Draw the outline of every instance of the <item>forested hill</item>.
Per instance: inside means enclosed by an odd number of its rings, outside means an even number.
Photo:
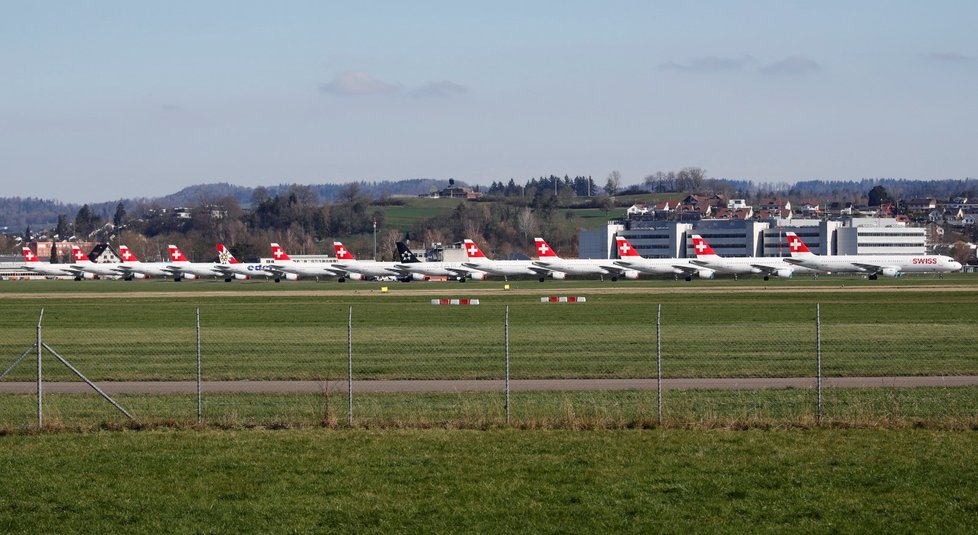
[[[11,232],[22,232],[28,225],[35,229],[55,226],[59,214],[64,214],[72,220],[82,205],[47,199],[14,197],[0,197],[0,229],[7,226]],[[125,198],[120,200],[129,211],[140,205],[166,207],[193,206],[220,201],[232,197],[242,206],[248,207],[256,188],[235,185],[227,183],[214,183],[189,186],[166,196],[151,198]],[[358,182],[361,192],[374,199],[389,195],[419,195],[442,189],[448,185],[448,180],[418,179],[409,179],[398,181]],[[319,184],[306,186],[319,197],[319,202],[335,200],[339,191],[349,184]],[[93,211],[103,219],[112,218],[120,199],[88,204]],[[271,197],[288,190],[293,184],[280,184],[264,188]],[[456,182],[460,186],[465,186],[463,182]]]

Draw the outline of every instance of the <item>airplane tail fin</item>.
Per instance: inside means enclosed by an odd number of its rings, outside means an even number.
[[[694,253],[696,257],[717,256],[715,252],[705,239],[698,235],[692,235]]]
[[[487,258],[478,246],[473,240],[469,239],[464,239],[464,246],[468,259],[473,262],[487,261]]]
[[[405,243],[400,241],[396,243],[398,251],[399,256],[402,263],[419,263],[420,261],[415,253],[410,250]]]
[[[336,241],[334,244],[334,248],[336,256],[338,260],[355,260],[355,257],[345,248],[341,242]]]
[[[25,246],[22,248],[22,252],[25,262],[30,263],[39,263],[40,261],[37,256],[30,247]]]
[[[277,243],[272,243],[270,244],[273,256],[276,261],[291,261],[291,259],[284,249]]]
[[[220,243],[215,246],[219,256],[219,263],[227,265],[228,264],[238,264],[239,262],[227,248],[227,247]]]
[[[131,263],[140,261],[137,258],[126,245],[120,245],[119,247],[120,255],[119,255],[123,262],[124,263]]]
[[[633,257],[639,257],[641,256],[635,249],[628,241],[627,239],[621,236],[616,236],[616,241],[618,252],[620,258]]]
[[[72,257],[74,263],[86,263],[91,262],[91,259],[82,251],[80,247],[74,245],[71,247],[72,251]]]
[[[559,258],[558,256],[542,237],[535,238],[535,243],[539,258]]]
[[[189,262],[188,258],[184,255],[176,245],[172,244],[168,246],[169,251],[169,255],[172,262]]]
[[[793,232],[786,232],[790,253],[792,257],[799,256],[811,255],[813,254],[800,238]]]

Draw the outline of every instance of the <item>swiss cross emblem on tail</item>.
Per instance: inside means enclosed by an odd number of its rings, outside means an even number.
[[[701,236],[697,235],[692,236],[693,245],[696,256],[716,256],[716,254],[710,245]]]
[[[128,247],[124,245],[120,245],[119,249],[120,251],[120,256],[124,263],[134,262],[138,261],[137,257],[132,253]]]
[[[626,257],[636,257],[640,256],[632,245],[623,237],[617,235],[616,240],[618,249],[619,257],[623,258]]]
[[[337,259],[342,260],[355,260],[355,257],[344,247],[342,243],[338,242],[334,242],[334,246],[335,252]]]
[[[76,262],[84,262],[89,261],[87,257],[78,246],[72,246],[72,256]]]
[[[547,243],[544,239],[540,238],[535,238],[535,243],[536,247],[539,257],[549,257],[553,258],[558,256],[556,254],[553,250]]]
[[[169,254],[171,261],[176,262],[187,262],[189,261],[176,245],[169,245]]]
[[[465,239],[464,244],[465,250],[468,258],[485,258],[485,256],[477,245],[473,240],[469,239]]]
[[[271,243],[272,255],[276,261],[290,261],[291,259],[281,246],[277,243]]]
[[[22,250],[23,256],[26,262],[39,262],[39,261],[36,255],[29,247],[23,247]]]
[[[808,248],[800,238],[793,232],[787,232],[787,237],[789,249],[792,255],[799,254],[810,254],[810,250]]]

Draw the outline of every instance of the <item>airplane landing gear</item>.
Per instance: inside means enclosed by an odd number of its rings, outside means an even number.
[[[344,278],[346,277],[339,277],[337,281],[339,283],[344,283],[346,279]]]
[[[768,275],[764,275],[763,279],[764,281],[768,281],[770,278],[770,276]]]
[[[538,281],[542,283],[545,282],[545,277],[539,277]]]

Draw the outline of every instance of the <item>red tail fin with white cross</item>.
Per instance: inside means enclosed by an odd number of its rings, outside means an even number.
[[[696,257],[704,257],[717,256],[715,252],[705,239],[698,235],[692,235],[693,247],[694,253]]]
[[[30,248],[26,246],[22,248],[22,252],[25,262],[30,263],[39,263],[40,261],[35,253]]]
[[[134,263],[139,261],[135,254],[125,245],[120,245],[119,248],[120,253],[120,257],[124,263]]]
[[[543,238],[536,237],[535,240],[535,244],[538,255],[541,258],[548,258],[552,259],[559,258],[558,256]]]
[[[276,261],[291,261],[291,259],[282,247],[277,243],[270,243],[271,248],[273,257]]]
[[[90,261],[89,257],[81,250],[81,248],[75,245],[72,245],[72,263],[89,263]]]
[[[348,249],[344,247],[342,243],[337,241],[334,244],[335,253],[338,260],[350,260],[348,261],[356,260],[354,256],[350,253]]]
[[[474,241],[470,239],[464,239],[464,246],[468,259],[475,261],[487,259],[485,255]]]
[[[223,244],[219,243],[216,245],[216,249],[219,255],[219,264],[238,264],[239,262]]]
[[[792,257],[799,256],[813,255],[813,254],[800,238],[793,232],[786,232],[790,253]]]
[[[169,257],[172,262],[190,262],[187,258],[180,250],[177,246],[171,244],[169,247]]]
[[[621,236],[616,236],[616,241],[618,252],[619,257],[621,258],[632,257],[630,258],[642,257],[628,241],[627,239]]]

